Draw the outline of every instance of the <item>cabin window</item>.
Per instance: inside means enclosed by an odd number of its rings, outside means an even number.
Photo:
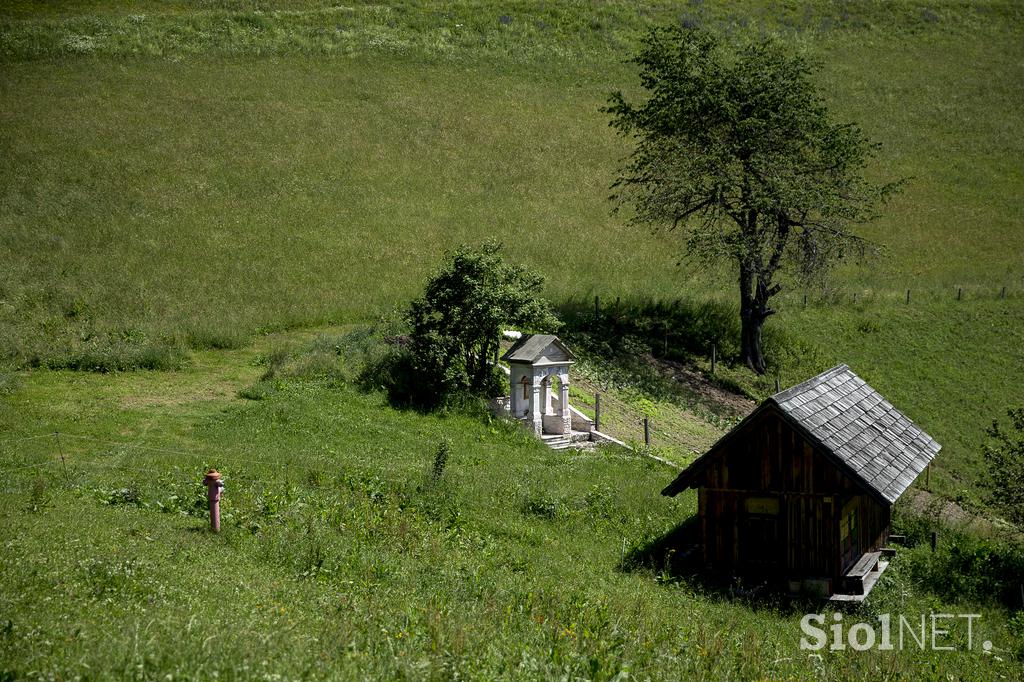
[[[752,515],[777,515],[779,512],[779,499],[771,497],[751,497],[746,499],[746,511]]]

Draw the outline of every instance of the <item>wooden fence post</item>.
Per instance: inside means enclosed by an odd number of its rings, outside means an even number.
[[[931,543],[931,550],[933,553],[936,551],[937,543],[937,536],[938,534],[936,530],[931,533],[930,545]]]
[[[650,446],[649,417],[645,416],[644,419],[644,438],[645,446]]]
[[[1006,292],[1006,288],[1004,285],[1001,290],[1000,297],[1000,299],[1005,299]]]
[[[714,375],[716,371],[716,353],[717,349],[715,344],[712,345],[711,360],[711,374]]]
[[[71,479],[67,468],[66,461],[63,451],[62,445],[59,436],[59,432],[55,432],[54,435],[62,465],[66,480],[69,485],[71,484]]]
[[[957,301],[960,301],[962,297],[962,287],[958,287],[957,297]]]
[[[595,317],[598,318],[600,317],[600,309],[599,296],[595,295],[594,301],[594,305]]]
[[[910,289],[907,289],[906,296],[906,303],[909,304],[911,296],[909,295],[911,294]]]
[[[601,415],[600,394],[599,392],[595,392],[595,404],[594,429],[600,432],[600,419]]]

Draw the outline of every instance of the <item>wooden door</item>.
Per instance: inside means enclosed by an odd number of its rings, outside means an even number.
[[[781,571],[785,551],[781,525],[781,518],[779,500],[775,497],[754,497],[746,499],[744,512],[740,517],[740,537],[741,559],[746,570],[753,573],[776,574]]]

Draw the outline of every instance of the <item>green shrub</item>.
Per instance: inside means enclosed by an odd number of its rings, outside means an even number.
[[[430,387],[416,380],[416,371],[412,355],[402,346],[392,346],[384,349],[380,352],[368,358],[359,370],[357,379],[359,386],[365,390],[380,390],[385,392],[390,403],[397,407],[405,407],[429,404],[432,400],[430,396]]]
[[[441,268],[428,279],[422,296],[411,303],[406,318],[410,328],[409,347],[416,382],[427,387],[418,394],[429,402],[425,406],[443,404],[450,395],[464,394],[492,397],[502,391],[503,383],[494,363],[500,349],[501,333],[503,328],[532,329],[552,329],[560,324],[539,294],[545,279],[521,266],[509,265],[503,261],[500,242],[487,241],[478,249],[463,247],[447,254]]]
[[[1010,427],[1003,429],[995,419],[987,432],[990,441],[985,444],[983,451],[986,464],[986,474],[989,502],[1012,522],[1024,526],[1024,406],[1006,411],[1010,421]]]
[[[932,552],[930,543],[920,543],[901,555],[909,576],[935,594],[950,600],[990,602],[997,601],[1009,606],[1020,605],[1020,591],[1024,581],[1024,547],[1008,539],[993,539],[981,537],[962,530],[947,528],[940,532],[936,550]]]

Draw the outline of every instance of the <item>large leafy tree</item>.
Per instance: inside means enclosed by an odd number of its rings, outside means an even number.
[[[632,222],[681,230],[688,255],[705,263],[726,260],[735,266],[739,280],[742,360],[755,372],[765,373],[760,334],[765,320],[775,312],[769,302],[781,289],[781,276],[787,272],[808,280],[825,272],[833,263],[870,245],[849,228],[875,217],[879,206],[898,184],[873,184],[862,173],[874,149],[855,124],[835,122],[814,86],[808,61],[771,38],[735,47],[703,29],[674,27],[653,30],[635,58],[646,99],[634,105],[621,92],[613,93],[604,111],[612,115],[611,125],[637,144],[613,186],[615,206],[627,205],[633,208]]]
[[[476,249],[463,247],[447,255],[442,267],[428,279],[423,296],[413,301],[407,313],[413,362],[418,379],[431,389],[434,398],[439,399],[456,392],[486,394],[494,390],[494,360],[498,350],[503,328],[554,329],[559,323],[547,304],[539,295],[544,281],[542,276],[532,273],[523,267],[503,262],[500,243],[491,241]]]
[[[987,432],[990,439],[985,445],[983,452],[986,465],[990,502],[1013,522],[1024,526],[1024,406],[1007,410],[1010,421],[1010,428],[1004,431],[995,419]]]

